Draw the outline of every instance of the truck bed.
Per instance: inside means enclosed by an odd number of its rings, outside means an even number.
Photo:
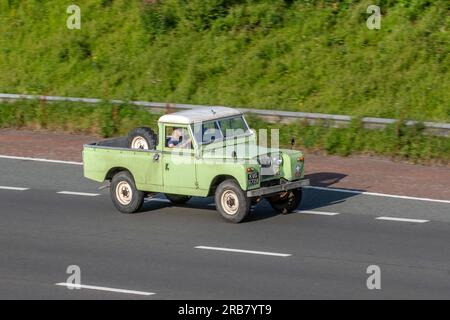
[[[99,141],[94,143],[88,144],[88,146],[108,147],[115,148],[129,149],[127,145],[127,137],[119,137],[117,138],[112,138]]]
[[[103,182],[112,168],[123,168],[133,172],[135,180],[138,185],[146,183],[145,174],[148,168],[153,162],[152,160],[156,150],[151,150],[131,149],[127,147],[127,137],[111,138],[93,143],[84,145],[83,152],[84,173],[85,177],[99,182]],[[155,170],[157,176],[161,170]]]

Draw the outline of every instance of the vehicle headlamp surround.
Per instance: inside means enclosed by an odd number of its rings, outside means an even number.
[[[283,163],[283,158],[281,154],[279,153],[278,153],[273,156],[272,157],[272,163],[276,166],[281,166]]]

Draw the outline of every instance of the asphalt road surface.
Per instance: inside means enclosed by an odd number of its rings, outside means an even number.
[[[193,199],[185,206],[173,206],[161,199],[147,201],[142,212],[134,215],[119,214],[113,207],[107,190],[98,190],[99,185],[84,179],[80,165],[0,159],[0,299],[348,299],[450,299],[450,203],[415,200],[312,189],[305,190],[303,202],[298,212],[285,216],[274,214],[265,201],[253,208],[250,221],[237,225],[225,222],[215,210],[212,199]],[[368,290],[367,285],[367,268],[372,265],[380,266],[381,274],[381,289]],[[80,266],[82,289],[71,289],[64,285],[68,280],[67,268],[72,265]]]

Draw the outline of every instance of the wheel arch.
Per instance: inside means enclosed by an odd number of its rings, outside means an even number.
[[[236,181],[238,185],[240,185],[239,181],[234,176],[227,174],[223,174],[215,176],[211,182],[209,189],[208,196],[213,196],[218,185],[224,181],[229,179],[234,180]]]
[[[114,167],[108,170],[110,171],[107,172],[104,180],[107,181],[105,180],[111,181],[114,176],[115,175],[120,172],[122,172],[124,171],[129,173],[133,180],[134,180],[134,177],[130,170],[124,167]]]

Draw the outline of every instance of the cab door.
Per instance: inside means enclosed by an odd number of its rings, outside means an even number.
[[[198,185],[196,177],[195,160],[196,162],[193,144],[193,140],[188,126],[165,124],[164,127],[164,148],[162,166],[164,190],[166,193],[183,194],[190,195],[193,189],[197,189]]]

